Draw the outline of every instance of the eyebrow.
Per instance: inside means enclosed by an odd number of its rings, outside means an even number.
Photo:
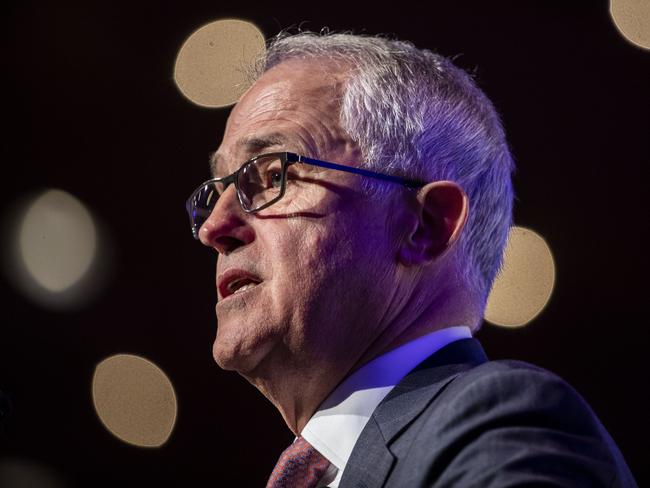
[[[280,133],[272,133],[267,135],[246,137],[241,139],[237,142],[237,146],[243,149],[246,154],[253,156],[258,155],[266,149],[275,146],[286,146],[288,139],[286,136]],[[213,177],[216,177],[218,168],[220,166],[224,163],[224,158],[216,151],[209,156],[209,162],[210,172]]]

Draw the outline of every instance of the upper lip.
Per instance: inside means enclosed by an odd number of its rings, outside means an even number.
[[[262,279],[256,275],[243,269],[231,268],[219,275],[217,279],[217,285],[218,291],[222,299],[233,294],[236,290],[230,287],[238,282],[246,282],[261,283]]]

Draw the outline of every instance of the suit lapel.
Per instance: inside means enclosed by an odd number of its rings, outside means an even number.
[[[436,352],[411,371],[386,397],[379,405],[366,425],[350,456],[339,487],[344,488],[373,488],[383,486],[395,462],[395,457],[390,450],[390,444],[402,431],[408,427],[447,384],[462,372],[488,360],[479,342],[474,338],[455,341]]]
[[[388,475],[395,461],[395,457],[390,451],[375,418],[371,416],[356,444],[344,471],[339,488],[370,488],[383,486],[384,481]]]

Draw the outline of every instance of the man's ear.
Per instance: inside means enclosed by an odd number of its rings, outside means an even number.
[[[436,181],[426,185],[418,191],[416,209],[418,218],[416,224],[405,237],[399,252],[399,261],[408,266],[424,264],[433,261],[453,246],[466,222],[469,210],[469,200],[463,189],[456,183],[449,181]]]

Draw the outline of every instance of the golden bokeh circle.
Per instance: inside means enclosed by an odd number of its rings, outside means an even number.
[[[611,0],[610,5],[610,14],[614,24],[622,35],[630,42],[639,47],[646,49],[650,49],[650,0]]]
[[[544,309],[550,298],[554,287],[556,272],[553,257],[550,249],[545,240],[538,234],[527,228],[513,226],[510,231],[504,255],[504,262],[502,268],[495,281],[488,300],[484,317],[489,322],[495,325],[507,327],[517,327],[522,326],[530,322]]]
[[[223,19],[204,25],[191,34],[179,50],[174,69],[174,79],[179,89],[184,96],[197,105],[214,108],[229,106],[236,102],[250,85],[250,71],[255,62],[263,56],[265,49],[264,35],[255,25],[247,21],[235,19]]]
[[[102,423],[113,435],[127,443],[142,447],[158,447],[164,444],[171,435],[177,416],[177,402],[172,383],[162,370],[152,362],[139,356],[127,354],[118,354],[102,360],[96,367],[92,382],[92,397],[94,406]]]
[[[96,228],[91,214],[77,198],[62,190],[52,189],[44,192],[35,199],[24,214],[18,233],[18,249],[25,269],[36,283],[49,292],[59,293],[75,285],[89,269],[96,255],[97,239]]]

